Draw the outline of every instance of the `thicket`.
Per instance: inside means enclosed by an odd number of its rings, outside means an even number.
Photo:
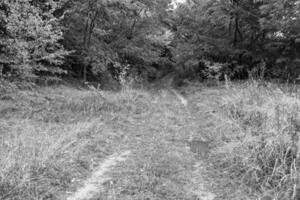
[[[229,78],[246,78],[250,73],[259,72],[265,76],[292,79],[298,78],[300,61],[300,3],[296,0],[285,1],[275,0],[188,0],[174,8],[171,0],[148,1],[144,0],[128,0],[124,1],[116,0],[63,0],[25,1],[3,0],[0,4],[0,72],[1,76],[30,80],[40,78],[58,77],[66,73],[72,76],[81,78],[85,81],[97,80],[103,83],[111,81],[125,71],[133,77],[138,77],[149,80],[154,80],[174,71],[182,77],[203,79],[211,76],[221,78],[226,74]]]

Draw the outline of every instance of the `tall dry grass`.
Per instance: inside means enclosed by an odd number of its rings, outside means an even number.
[[[111,192],[119,192],[117,199],[131,198],[140,199],[144,197],[151,198],[157,194],[157,199],[194,199],[186,190],[179,190],[184,185],[188,185],[187,177],[191,175],[193,158],[185,148],[171,143],[172,139],[185,138],[191,135],[206,134],[213,138],[212,145],[217,147],[211,156],[218,171],[229,175],[241,189],[247,189],[249,193],[280,199],[297,199],[299,194],[299,163],[300,101],[296,86],[283,86],[259,81],[251,81],[241,84],[228,83],[227,87],[198,90],[189,98],[191,103],[189,111],[170,93],[163,90],[157,94],[127,87],[118,92],[99,91],[92,88],[85,90],[63,87],[51,88],[47,87],[22,91],[12,87],[7,91],[0,93],[0,199],[64,199],[61,195],[85,178],[103,158],[114,152],[129,146],[136,149],[135,161],[130,162],[116,173],[120,178],[116,177],[117,183]],[[151,184],[150,193],[146,184]]]
[[[128,121],[128,116],[137,117],[144,117],[150,110],[148,93],[142,91],[126,89],[116,93],[99,91],[94,89],[83,90],[66,87],[58,87],[54,88],[46,87],[29,90],[20,90],[12,87],[0,93],[0,199],[24,199],[28,200],[45,199],[64,199],[61,195],[91,172],[100,160],[124,146],[126,137],[119,131],[119,127],[124,126]]]
[[[225,141],[223,146],[218,149],[218,165],[232,178],[242,187],[250,189],[249,192],[253,194],[257,193],[277,199],[296,199],[300,198],[300,169],[299,155],[300,142],[299,138],[300,134],[300,99],[296,87],[291,91],[291,86],[287,87],[261,81],[251,81],[241,84],[228,84],[226,89],[222,92],[223,95],[219,101],[218,113],[214,115],[219,122],[218,135]]]

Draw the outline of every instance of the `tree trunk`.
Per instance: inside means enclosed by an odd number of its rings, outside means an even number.
[[[89,12],[88,17],[86,20],[84,36],[83,41],[84,44],[83,44],[86,55],[89,56],[89,42],[88,42],[90,39],[90,14]],[[85,84],[87,80],[86,79],[86,73],[87,63],[89,63],[85,61],[84,63],[83,70],[83,80]]]
[[[238,1],[234,1],[235,15],[235,28],[233,41],[233,45],[234,47],[237,46],[238,40],[238,36],[242,36],[241,35],[239,28],[239,17],[238,8],[239,4]]]
[[[233,16],[231,16],[229,21],[228,30],[228,34],[229,42],[233,41],[232,40],[232,24]]]
[[[0,79],[2,77],[3,73],[3,64],[0,64]]]
[[[233,45],[236,46],[238,41],[238,35],[239,29],[238,31],[239,23],[239,16],[240,15],[236,14],[235,19],[235,29],[234,34]]]
[[[84,64],[83,71],[83,78],[84,84],[85,84],[87,80],[86,76],[87,66],[88,65]]]
[[[85,52],[88,57],[90,57],[90,52],[91,40],[97,17],[98,17],[99,11],[100,10],[93,10],[94,8],[94,6],[92,2],[90,0],[89,6],[89,10],[88,15],[86,21],[84,34],[83,38],[84,42],[84,46]],[[86,74],[87,72],[88,63],[91,63],[91,58],[89,61],[84,63],[83,72],[83,79],[85,83],[87,80]]]

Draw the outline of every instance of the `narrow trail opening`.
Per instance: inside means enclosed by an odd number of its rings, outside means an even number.
[[[206,180],[205,179],[203,175],[204,172],[206,167],[206,163],[202,161],[198,161],[194,166],[196,170],[193,173],[193,177],[191,180],[191,188],[189,188],[193,194],[194,193],[200,200],[214,200],[216,197],[217,196],[213,193],[207,190],[207,187],[210,183]]]
[[[209,191],[207,187],[210,183],[204,178],[203,173],[205,173],[206,163],[202,160],[197,161],[194,166],[195,170],[191,173],[193,173],[193,177],[191,180],[190,184],[188,185],[190,192],[194,194],[199,198],[202,200],[214,200],[217,196],[213,193]],[[176,90],[172,88],[168,89],[172,92],[185,108],[188,108],[189,103],[188,99],[187,99]],[[192,111],[189,109],[187,109],[189,115],[192,115]]]
[[[77,190],[77,191],[67,198],[67,200],[88,200],[92,198],[100,192],[101,192],[101,188],[103,183],[109,180],[110,178],[107,174],[111,169],[119,163],[126,160],[131,153],[130,151],[126,151],[120,154],[118,153],[112,155],[99,165],[96,170],[92,173],[90,178],[85,181],[82,187]]]
[[[190,162],[191,167],[186,167],[186,175],[193,177],[180,187],[184,187],[184,194],[182,199],[187,199],[191,196],[202,200],[214,200],[217,196],[210,192],[209,183],[204,177],[206,165],[205,160],[192,160],[194,159],[186,148],[172,143],[168,143],[168,147],[164,146],[153,150],[153,147],[157,146],[166,142],[175,126],[177,132],[184,135],[184,130],[189,131],[185,134],[197,135],[199,130],[195,128],[196,121],[200,120],[199,116],[194,116],[193,107],[195,102],[187,96],[185,97],[176,90],[170,87],[167,87],[163,90],[170,95],[162,95],[160,101],[157,102],[160,107],[155,114],[149,116],[148,122],[143,122],[142,128],[134,128],[147,134],[138,141],[142,144],[137,144],[134,142],[128,146],[131,151],[113,154],[101,163],[97,168],[78,190],[70,195],[66,200],[90,200],[101,196],[101,199],[111,199],[110,195],[120,194],[114,199],[126,199],[126,196],[135,195],[136,191],[132,185],[136,185],[135,181],[140,180],[142,185],[150,184],[152,179],[157,179],[157,184],[161,184],[166,188],[166,183],[162,184],[166,180],[155,176],[158,173],[163,173],[167,177],[172,175],[168,175],[169,168],[173,169],[174,166],[164,166],[164,163],[171,163],[175,164],[177,157],[179,164],[183,157],[178,158],[178,155],[187,156],[186,164],[181,163],[181,167]],[[170,187],[165,189],[170,190],[170,195],[181,195],[175,191],[171,192],[173,187],[179,187],[177,182],[171,182],[175,177],[170,177],[169,183]],[[155,188],[146,188],[147,193],[140,192],[140,195],[145,196],[152,194],[156,194]],[[113,179],[115,185],[109,186],[112,188],[106,188],[104,183]],[[116,169],[116,165],[121,162],[125,164],[121,166],[124,171],[120,172],[120,169]],[[131,174],[143,174],[143,178],[139,179]],[[153,127],[158,127],[157,132],[153,132]],[[184,177],[180,178],[176,177],[184,183]],[[136,122],[141,122],[138,118]],[[150,163],[149,159],[154,159]],[[137,188],[142,187],[138,184]],[[172,128],[169,124],[173,124]],[[147,169],[147,173],[143,171]],[[116,175],[108,175],[108,173]],[[132,170],[138,170],[133,172]]]
[[[188,106],[188,101],[180,94],[174,89],[170,89],[175,96],[179,99],[182,104],[186,107]]]

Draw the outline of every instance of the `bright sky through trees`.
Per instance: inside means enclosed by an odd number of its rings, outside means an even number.
[[[187,2],[185,1],[187,0],[173,0],[171,4],[174,10],[175,9],[178,7],[178,4],[183,3]]]

